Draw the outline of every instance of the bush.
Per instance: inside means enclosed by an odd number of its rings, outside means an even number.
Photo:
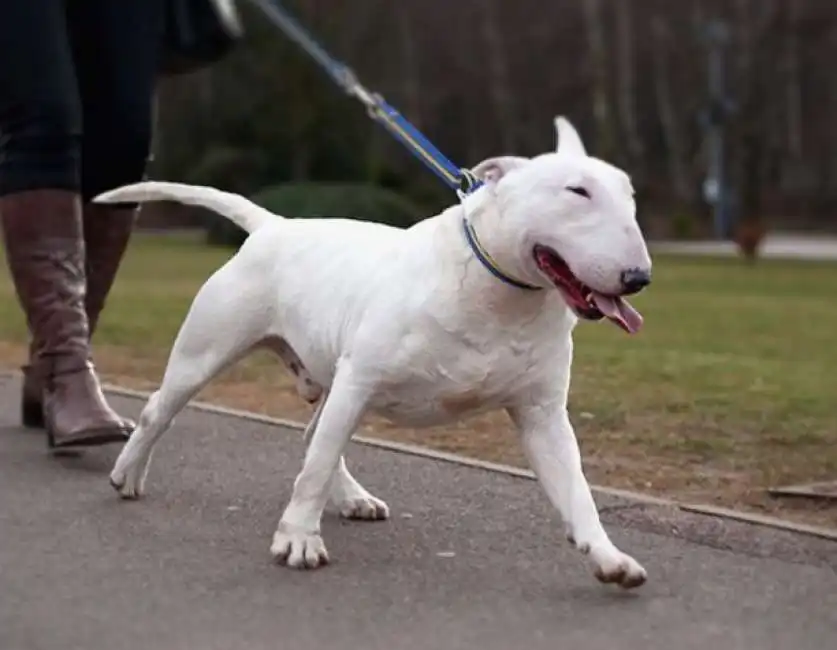
[[[208,245],[215,246],[231,247],[238,249],[244,242],[248,236],[246,232],[224,217],[213,212],[209,211],[202,211],[201,216],[205,231],[205,240]]]
[[[252,197],[254,201],[272,212],[290,217],[330,217],[351,218],[377,222],[401,228],[407,228],[421,219],[423,215],[422,210],[410,200],[393,191],[374,185],[354,183],[289,183],[264,189]]]
[[[247,186],[247,180],[256,176],[264,166],[264,162],[258,154],[232,147],[219,146],[210,148],[189,173],[184,178],[185,183],[223,188],[228,191],[245,194],[255,186]],[[207,244],[224,246],[231,245],[238,247],[247,237],[239,228],[222,216],[208,210],[196,209],[205,230]]]
[[[421,208],[408,199],[390,190],[369,184],[300,182],[267,187],[250,197],[255,203],[277,214],[288,217],[320,218],[329,217],[350,218],[380,223],[406,229],[421,219],[423,215]],[[246,233],[232,224],[223,231],[213,228],[211,243],[239,247],[246,237]]]

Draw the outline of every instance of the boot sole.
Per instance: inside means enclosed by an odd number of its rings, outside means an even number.
[[[61,440],[57,439],[51,430],[47,430],[47,441],[49,449],[59,449],[100,446],[109,444],[124,443],[130,438],[131,432],[127,430],[115,430],[111,428],[97,430],[88,430],[81,434],[77,434],[68,439]]]
[[[23,398],[21,402],[21,422],[23,427],[33,429],[45,429],[46,425],[44,416],[42,403],[34,400],[30,400]],[[129,418],[122,418],[127,437],[136,427],[136,423]]]

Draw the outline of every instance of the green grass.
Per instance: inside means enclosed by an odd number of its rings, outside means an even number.
[[[592,414],[580,428],[602,455],[611,447],[619,457],[644,461],[660,469],[659,484],[708,498],[714,489],[732,490],[745,500],[747,491],[789,481],[837,479],[837,405],[834,376],[837,365],[837,303],[833,299],[837,278],[837,264],[761,261],[754,266],[735,259],[656,257],[653,287],[633,301],[647,319],[642,335],[630,339],[611,327],[578,327],[572,410]]]
[[[837,264],[765,261],[751,265],[739,260],[655,256],[654,285],[631,301],[645,316],[645,329],[633,338],[610,325],[581,323],[576,331],[576,353],[570,406],[592,474],[600,481],[668,493],[764,506],[755,496],[765,486],[781,482],[837,478],[837,300]],[[231,255],[229,250],[204,247],[194,238],[141,235],[135,239],[102,322],[96,346],[119,360],[117,376],[156,381],[176,332],[199,285]],[[18,363],[26,333],[4,266],[0,279],[0,343],[5,341],[5,364]],[[278,374],[263,356],[244,363],[231,380],[246,384],[248,400],[268,372],[271,385],[261,387],[268,404]],[[520,462],[510,446],[487,433],[476,442],[460,440],[458,450],[508,462]]]
[[[656,258],[653,287],[633,301],[647,319],[642,335],[629,339],[611,327],[578,327],[577,361],[586,373],[576,377],[579,407],[607,404],[626,413],[656,411],[707,418],[742,431],[795,437],[816,422],[824,426],[837,415],[832,381],[837,360],[836,336],[837,304],[833,299],[837,278],[837,264],[762,262],[752,267],[736,260]]]

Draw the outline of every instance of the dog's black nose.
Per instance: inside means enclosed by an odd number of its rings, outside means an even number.
[[[622,272],[620,278],[624,294],[628,295],[637,293],[643,289],[651,283],[651,276],[650,272],[635,268],[626,270]]]

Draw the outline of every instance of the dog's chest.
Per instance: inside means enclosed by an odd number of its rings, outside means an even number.
[[[417,350],[401,368],[410,368],[409,372],[393,373],[382,385],[372,403],[373,410],[397,423],[412,426],[432,426],[474,415],[483,412],[509,406],[532,385],[542,380],[543,373],[539,360],[539,351],[531,340],[506,340],[499,344],[489,341],[458,341],[459,345],[436,345]]]

